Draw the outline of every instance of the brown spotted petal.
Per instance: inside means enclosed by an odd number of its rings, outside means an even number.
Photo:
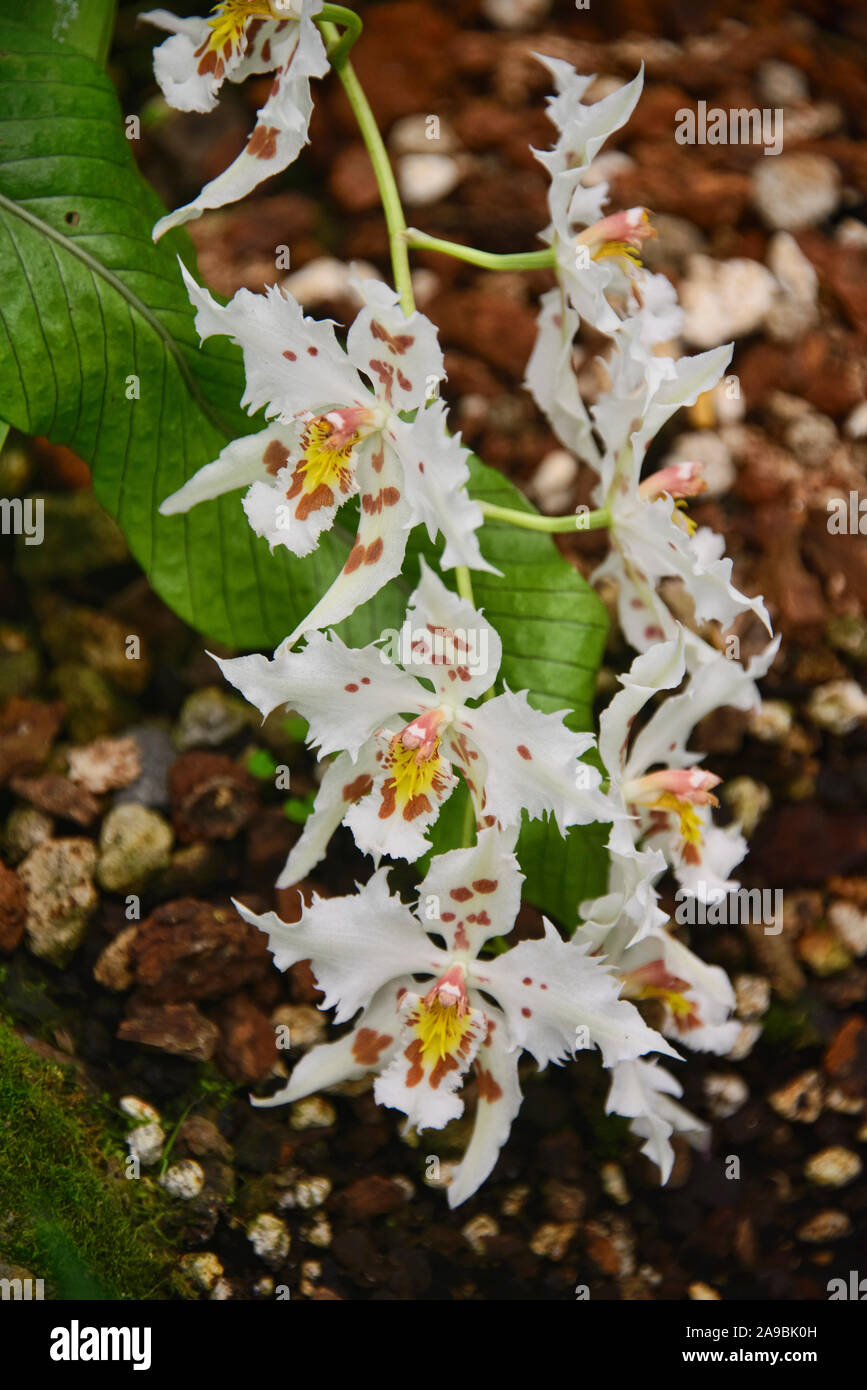
[[[219,87],[225,76],[238,83],[246,76],[272,70],[276,73],[268,99],[258,112],[257,122],[244,151],[191,202],[158,221],[153,231],[156,240],[171,228],[201,216],[202,212],[240,200],[261,183],[293,162],[307,141],[312,105],[310,78],[323,76],[329,67],[322,38],[311,14],[321,4],[304,0],[302,18],[264,20],[252,14],[239,41],[218,51],[210,46],[211,28],[206,21],[180,21],[166,11],[155,11],[143,17],[175,33],[156,51],[155,72],[167,100],[182,109],[211,110],[215,104]]]

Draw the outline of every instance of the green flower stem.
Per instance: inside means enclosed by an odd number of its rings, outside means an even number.
[[[593,511],[579,512],[562,516],[547,516],[533,512],[524,512],[503,507],[493,504],[481,502],[482,511],[486,519],[503,521],[516,526],[531,530],[552,533],[560,533],[576,531],[587,531],[609,528],[612,520],[610,512],[606,507]]]
[[[335,48],[332,54],[332,65],[337,73],[353,111],[375,173],[388,231],[394,282],[400,297],[402,309],[407,316],[414,312],[415,304],[411,280],[405,218],[399,194],[384,142],[364,91],[350,62]],[[337,38],[337,29],[329,22],[323,22],[320,29],[330,46]]]
[[[363,26],[360,16],[352,10],[338,4],[324,4],[316,18],[320,26],[335,24],[343,27],[345,31],[342,37],[336,38],[328,50],[329,59],[334,67],[338,66],[360,36]]]
[[[507,271],[526,270],[553,267],[556,263],[554,250],[550,248],[532,252],[499,254],[487,252],[429,235],[414,228],[408,228],[405,234],[408,245],[415,249],[432,250],[492,271]]]
[[[471,575],[470,569],[465,566],[457,566],[455,572],[458,592],[461,598],[465,599],[475,606],[474,599]]]

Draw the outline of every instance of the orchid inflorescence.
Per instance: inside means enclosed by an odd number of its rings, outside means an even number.
[[[295,159],[308,137],[311,78],[324,76],[331,60],[360,119],[380,186],[391,240],[396,290],[373,278],[355,282],[363,305],[342,344],[332,323],[310,319],[285,288],[239,292],[223,307],[184,270],[200,336],[227,335],[243,349],[248,413],[264,411],[265,427],[233,442],[161,505],[168,515],[244,487],[243,512],[255,533],[303,558],[315,550],[345,502],[358,498],[358,531],[339,576],[274,653],[220,660],[221,671],[264,716],[284,706],[308,721],[308,743],[326,763],[313,810],[277,882],[294,886],[316,866],[341,822],[377,868],[353,896],[311,900],[293,925],[235,904],[242,917],[265,932],[278,969],[308,959],[334,1020],[354,1027],[305,1053],[281,1092],[256,1104],[279,1104],[373,1071],[375,1100],[404,1113],[408,1127],[440,1129],[463,1112],[462,1084],[474,1077],[475,1117],[469,1144],[447,1190],[452,1206],[465,1201],[491,1173],[520,1105],[519,1060],[526,1050],[541,1068],[592,1048],[612,1075],[606,1108],[627,1118],[666,1182],[673,1164],[673,1133],[705,1147],[708,1128],[678,1103],[680,1084],[659,1058],[680,1059],[677,1045],[725,1054],[738,1036],[732,987],[722,969],[705,964],[669,930],[656,884],[670,870],[685,893],[706,896],[735,888],[730,872],[747,851],[740,832],[713,824],[716,778],[686,746],[696,722],[722,704],[749,710],[778,646],[772,641],[746,670],[699,632],[752,611],[770,631],[764,604],[737,591],[719,537],[690,523],[682,502],[703,489],[700,465],[681,463],[641,479],[647,447],[673,414],[713,388],[730,362],[730,346],[679,359],[660,350],[680,331],[681,315],[671,283],[641,265],[641,244],[654,230],[642,207],[604,214],[609,186],[589,171],[606,138],[627,121],[641,93],[643,74],[594,103],[583,100],[592,81],[561,60],[542,57],[556,89],[547,106],[557,141],[537,157],[549,174],[550,223],[527,263],[551,267],[557,285],[543,296],[525,383],[563,445],[598,474],[592,525],[609,530],[609,554],[592,579],[616,580],[621,630],[638,655],[601,718],[598,739],[566,727],[567,711],[541,712],[523,691],[495,690],[502,654],[501,638],[472,600],[472,571],[493,571],[478,543],[485,516],[556,531],[563,521],[481,504],[468,492],[468,451],[449,427],[438,389],[445,373],[435,325],[414,307],[407,249],[436,240],[407,230],[386,155],[345,50],[360,24],[351,12],[313,0],[222,0],[208,18],[181,20],[161,9],[143,17],[171,34],[155,51],[156,76],[169,103],[184,110],[212,110],[222,83],[272,71],[276,78],[244,152],[190,204],[158,222],[154,235],[242,196]],[[574,906],[575,918],[510,946],[524,881],[515,845],[522,819],[548,817],[564,836],[571,826],[610,825],[607,892]],[[408,606],[406,650],[348,646],[331,629],[404,571],[409,533],[420,524],[443,542],[435,564],[424,561]],[[461,781],[472,807],[462,846],[430,858],[412,910],[390,888],[382,858],[417,862],[432,849],[427,833]],[[591,408],[581,399],[572,348],[582,324],[606,336],[605,387]],[[684,625],[667,605],[659,581],[679,579],[695,606],[695,625]],[[655,1029],[635,1005],[653,1000]],[[440,575],[455,574],[457,593]]]

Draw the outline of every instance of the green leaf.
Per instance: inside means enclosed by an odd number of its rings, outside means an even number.
[[[527,689],[531,704],[546,712],[567,711],[567,725],[576,731],[593,728],[593,697],[607,632],[607,615],[601,600],[574,567],[564,559],[550,536],[499,522],[487,522],[481,535],[484,557],[504,572],[501,578],[482,572],[472,572],[474,599],[501,636],[504,654],[499,679],[513,690]],[[565,842],[554,822],[525,820],[517,850],[526,878],[524,896],[570,930],[575,926],[578,902],[605,891],[608,826],[574,827]],[[532,513],[533,507],[506,478],[474,457],[471,461],[471,491],[479,500]]]
[[[236,408],[244,387],[240,353],[222,338],[199,345],[176,257],[194,263],[186,234],[174,231],[154,247],[150,230],[163,209],[136,169],[112,84],[92,60],[28,28],[4,20],[0,24],[0,268],[4,290],[0,316],[0,415],[20,430],[67,445],[92,465],[96,495],[120,524],[154,589],[180,616],[209,638],[240,649],[273,649],[309,610],[344,565],[354,528],[340,525],[323,537],[317,552],[301,561],[281,548],[273,556],[247,525],[237,492],[178,517],[160,518],[157,503],[218,454],[226,440],[262,426]],[[504,640],[501,679],[545,711],[569,710],[572,728],[590,728],[592,695],[607,628],[604,607],[548,536],[492,522],[484,527],[482,549],[504,575],[473,574],[475,597]],[[566,846],[555,827],[535,822],[525,830],[519,847],[530,899],[567,925],[574,923],[576,903],[604,884],[604,831],[573,831]],[[433,553],[419,527],[411,539],[405,573],[339,627],[344,640],[361,645],[400,625],[418,570],[418,554]],[[471,485],[474,496],[509,507],[532,510],[508,479],[473,459]]]
[[[54,0],[27,0],[27,18],[29,29],[40,31],[55,43],[92,57],[101,64],[106,61],[114,28],[116,4],[114,0]]]
[[[332,532],[309,560],[299,561],[283,548],[273,556],[247,525],[236,493],[182,517],[161,518],[157,504],[218,453],[227,440],[251,430],[251,422],[236,405],[244,389],[240,353],[222,338],[200,347],[176,257],[194,264],[188,237],[176,231],[154,246],[150,230],[164,209],[136,169],[113,85],[93,60],[7,19],[0,24],[0,261],[4,291],[0,317],[0,416],[19,429],[68,446],[92,465],[95,494],[126,533],[132,551],[161,597],[185,620],[212,639],[237,647],[274,647],[310,609],[345,561],[349,538]],[[375,600],[343,627],[348,640],[365,641],[403,618],[401,595],[392,593]]]

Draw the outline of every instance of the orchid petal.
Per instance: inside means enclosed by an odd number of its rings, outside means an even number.
[[[260,655],[216,660],[225,678],[265,717],[281,705],[299,712],[309,723],[308,743],[323,755],[346,749],[353,759],[385,720],[401,712],[417,709],[426,692],[413,677],[388,661],[374,644],[359,649],[346,646],[338,636],[312,632],[303,650],[295,651],[281,645],[271,661]]]
[[[167,516],[185,512],[201,502],[213,499],[233,490],[253,484],[272,485],[277,472],[284,467],[290,453],[298,448],[298,435],[293,426],[269,426],[256,434],[241,437],[226,445],[215,460],[201,468],[179,489],[164,500],[159,509],[161,515]]]
[[[409,656],[415,674],[433,684],[435,693],[451,705],[478,697],[494,683],[502,660],[502,643],[498,633],[472,604],[449,589],[421,557],[419,583],[410,598],[405,626],[411,637]]]
[[[438,917],[431,920],[430,929],[445,937],[445,951],[451,955],[467,952],[474,959],[490,936],[507,935],[512,929],[520,907],[523,876],[513,850],[515,835],[505,836],[490,828],[480,832],[475,845],[433,858],[427,875],[419,889],[420,906],[425,905],[424,917],[432,897],[438,905]]]
[[[440,531],[446,542],[439,560],[440,568],[451,568],[459,565],[496,574],[501,573],[482,557],[476,532],[484,520],[480,504],[471,499],[465,487],[470,475],[467,463],[468,453],[457,435],[449,434],[446,421],[446,405],[439,400],[424,408],[419,408],[412,423],[395,418],[390,425],[390,436],[402,462],[407,499],[412,509],[413,523],[423,523],[432,542]]]
[[[474,1194],[490,1174],[509,1135],[511,1126],[519,1111],[522,1099],[518,1076],[519,1051],[509,1049],[505,1015],[485,1003],[489,1032],[479,1049],[475,1059],[477,1078],[477,1102],[471,1138],[447,1191],[449,1206],[454,1209]]]
[[[285,641],[290,647],[304,634],[316,628],[336,625],[369,599],[402,570],[412,513],[403,493],[403,472],[397,455],[385,439],[375,437],[363,443],[358,454],[356,474],[361,500],[361,512],[357,532],[349,555],[342,569],[324,594]]]
[[[416,312],[406,315],[401,307],[399,294],[381,281],[370,278],[355,282],[366,301],[347,333],[347,352],[352,361],[371,381],[377,394],[394,413],[423,407],[445,375],[442,354],[434,324],[423,314]]]
[[[313,105],[310,90],[310,78],[324,76],[329,66],[323,42],[308,5],[300,21],[279,21],[271,27],[270,35],[259,33],[252,50],[262,56],[266,42],[272,48],[272,61],[266,66],[278,69],[269,97],[258,113],[256,124],[245,149],[221,174],[207,184],[193,201],[159,220],[154,229],[155,240],[172,228],[199,217],[204,211],[236,202],[247,195],[264,180],[280,172],[295,160],[308,139],[308,127]],[[175,78],[175,97],[191,99],[191,81],[180,85]],[[247,70],[262,71],[262,62],[254,60]],[[205,97],[212,106],[216,88],[211,88]],[[245,74],[227,72],[234,81]],[[172,63],[175,67],[179,58],[173,51]]]
[[[470,970],[474,986],[494,996],[507,1015],[512,1043],[531,1052],[541,1067],[550,1062],[561,1062],[586,1045],[599,1047],[606,1067],[651,1051],[678,1055],[659,1034],[645,1024],[635,1007],[619,997],[620,984],[604,962],[587,954],[587,943],[574,939],[565,943],[547,920],[543,940],[524,941],[491,961],[479,961]]]
[[[563,713],[544,714],[529,705],[526,692],[514,693],[508,691],[471,710],[464,711],[461,722],[469,740],[478,745],[487,762],[486,807],[504,827],[519,823],[523,809],[532,818],[551,813],[564,836],[569,826],[611,820],[615,809],[598,788],[602,777],[591,765],[579,762],[581,755],[594,745],[592,735],[571,733],[563,723]]]
[[[258,916],[238,902],[233,903],[242,918],[268,934],[268,945],[278,969],[283,970],[303,959],[311,959],[319,988],[324,992],[323,1008],[335,1007],[335,1023],[346,1022],[388,982],[400,975],[420,973],[437,974],[445,958],[433,945],[406,906],[389,894],[386,869],[380,869],[354,895],[324,899],[314,893],[310,906],[303,909],[299,922],[288,926],[273,911]]]

